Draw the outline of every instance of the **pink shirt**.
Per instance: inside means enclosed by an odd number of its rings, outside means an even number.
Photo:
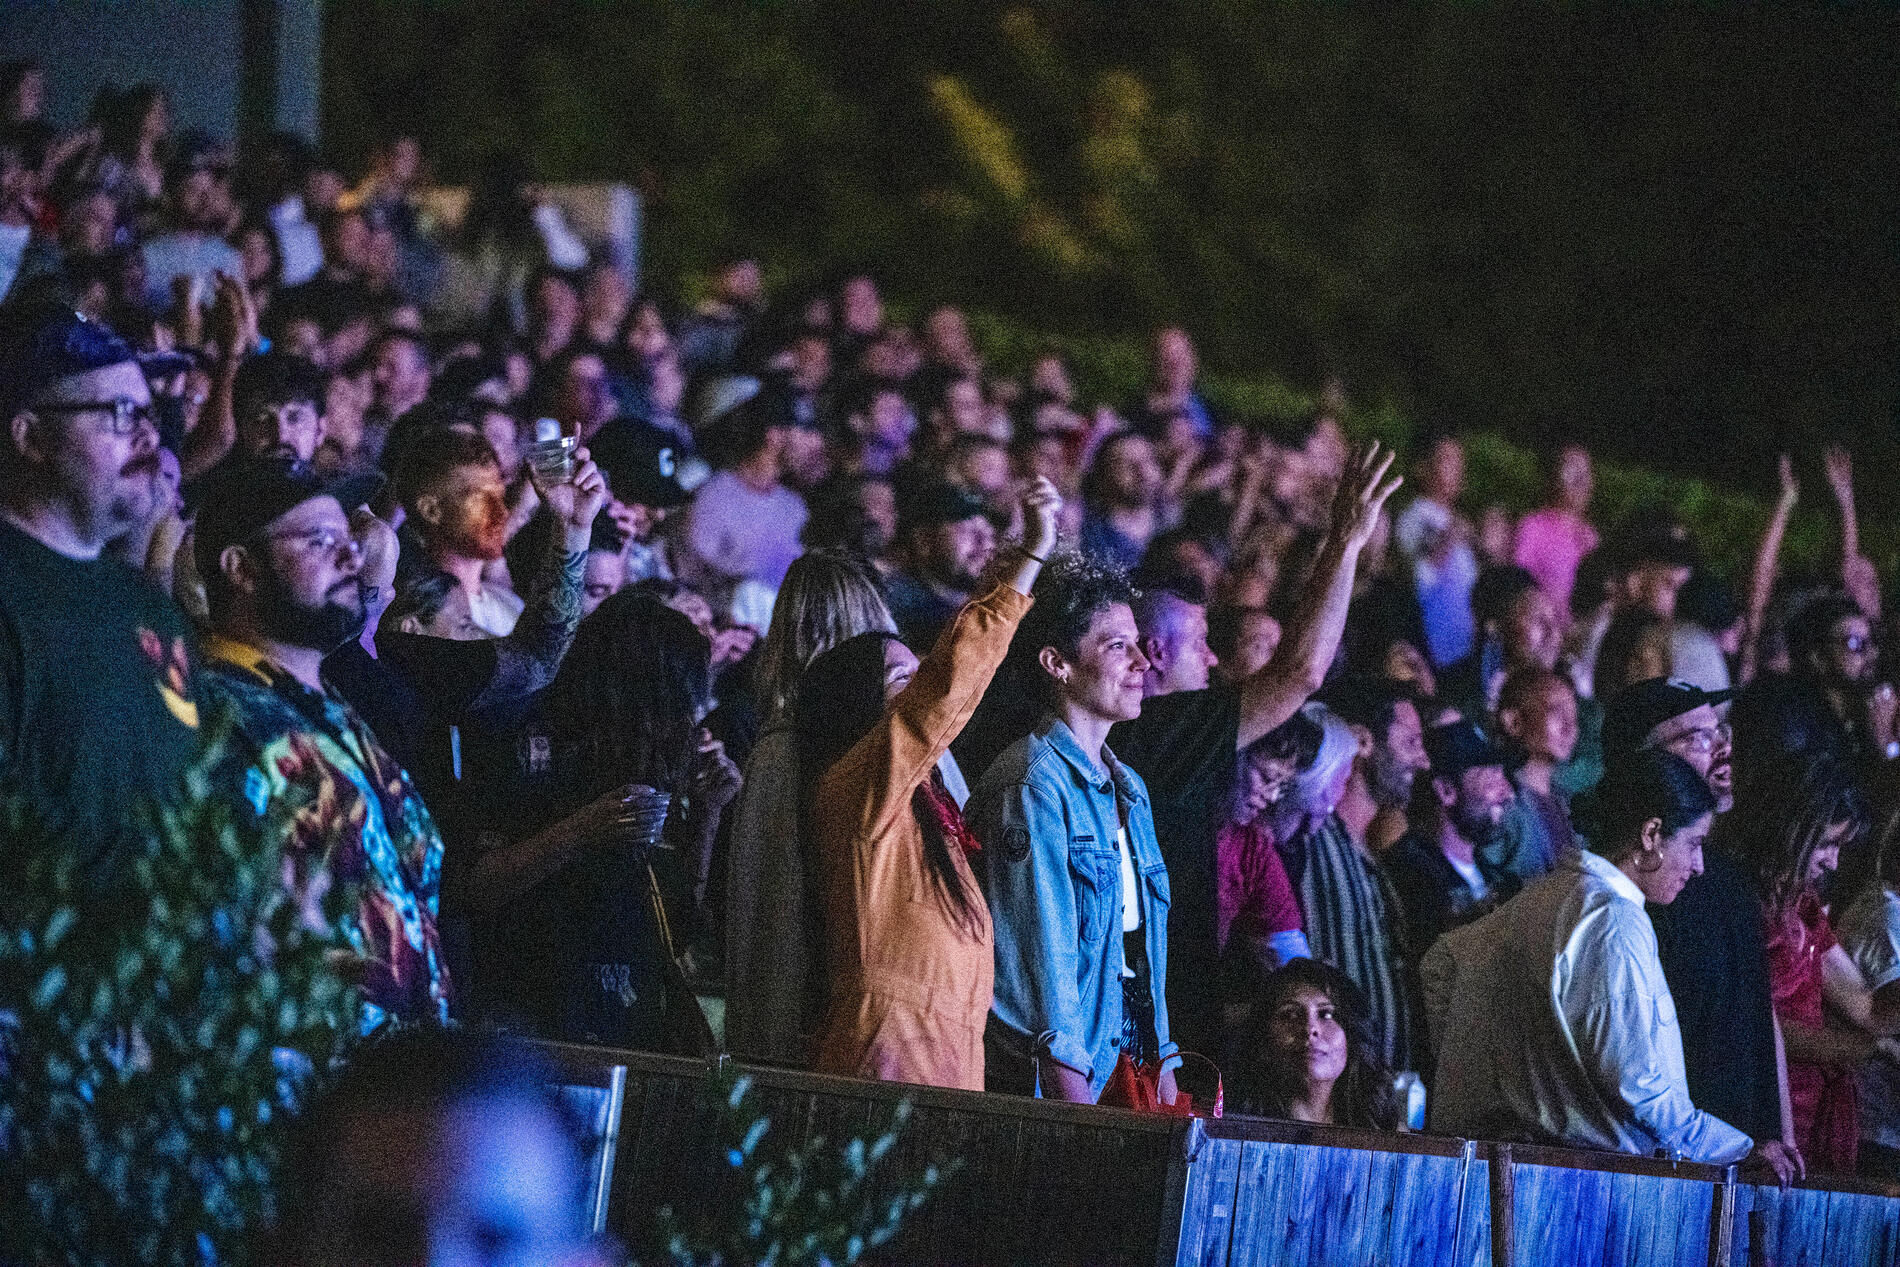
[[[1547,508],[1527,513],[1518,523],[1514,549],[1514,562],[1532,573],[1546,593],[1562,608],[1568,608],[1579,563],[1584,556],[1597,547],[1599,536],[1592,526],[1564,509]]]
[[[1279,933],[1304,931],[1300,909],[1271,832],[1263,826],[1228,823],[1217,834],[1217,944],[1224,949],[1233,930],[1265,938]]]

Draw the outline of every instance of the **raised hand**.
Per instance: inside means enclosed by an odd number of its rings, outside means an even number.
[[[1373,439],[1365,443],[1351,457],[1334,499],[1332,511],[1332,533],[1340,544],[1355,550],[1363,549],[1375,533],[1379,515],[1386,502],[1403,483],[1401,476],[1389,474],[1397,455]]]
[[[1823,453],[1823,465],[1827,480],[1837,500],[1843,503],[1851,503],[1853,496],[1853,467],[1851,455],[1845,447],[1837,444],[1828,446]]]
[[[570,549],[584,550],[595,518],[607,500],[606,480],[583,447],[575,451],[575,470],[568,480],[558,483],[546,483],[533,472],[533,465],[529,464],[530,478],[537,492],[568,534]]]
[[[254,302],[244,283],[222,272],[215,274],[211,304],[205,319],[205,334],[213,353],[225,362],[235,362],[256,345],[258,337],[258,318]]]
[[[1046,559],[1057,543],[1059,519],[1063,503],[1061,495],[1052,482],[1045,477],[1037,477],[1025,489],[1020,498],[1024,524],[1023,547],[1027,552],[1041,559]]]

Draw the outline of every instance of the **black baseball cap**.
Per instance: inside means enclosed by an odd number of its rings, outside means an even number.
[[[689,500],[689,495],[677,478],[677,467],[681,454],[679,442],[658,428],[622,419],[611,424],[588,445],[591,458],[605,475],[614,496],[624,503],[660,509],[674,508]]]
[[[347,513],[366,503],[382,487],[383,477],[377,472],[326,477],[308,463],[269,458],[232,460],[206,477],[194,532],[194,558],[202,575],[208,576],[217,570],[217,558],[227,546],[252,541],[273,521],[302,503],[321,496],[333,496]]]
[[[1631,684],[1615,694],[1606,704],[1602,737],[1605,757],[1626,756],[1642,748],[1650,731],[1659,724],[1704,705],[1714,706],[1730,701],[1737,693],[1733,690],[1708,691],[1686,682],[1658,677]]]
[[[109,327],[84,317],[69,306],[51,301],[40,301],[0,310],[0,417],[9,418],[59,380],[139,360],[133,347]]]
[[[1459,720],[1428,728],[1424,734],[1424,745],[1431,764],[1431,773],[1436,777],[1454,778],[1470,769],[1492,766],[1503,767],[1506,763],[1506,755],[1477,724],[1468,720]]]
[[[987,507],[982,501],[960,486],[946,481],[935,481],[917,488],[901,500],[899,508],[901,531],[925,530],[948,524],[960,523],[971,518],[987,515]]]

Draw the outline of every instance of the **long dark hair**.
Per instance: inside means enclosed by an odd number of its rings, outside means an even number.
[[[878,723],[884,712],[885,645],[897,640],[893,634],[873,631],[851,637],[819,655],[807,668],[799,683],[795,727],[798,739],[801,780],[801,837],[809,863],[816,864],[817,833],[811,817],[816,789],[823,775]],[[924,784],[912,791],[911,808],[924,840],[924,862],[939,898],[961,927],[973,931],[980,926],[979,899],[960,874]]]
[[[580,795],[587,800],[632,781],[676,794],[684,792],[695,749],[699,721],[711,703],[710,644],[686,616],[643,594],[624,590],[608,598],[580,626],[557,675],[542,700],[542,712],[557,748],[571,754]]]
[[[1724,816],[1725,844],[1751,870],[1765,907],[1774,915],[1789,912],[1809,888],[1807,874],[1814,853],[1826,843],[1827,832],[1837,824],[1848,824],[1847,834],[1838,841],[1849,864],[1873,829],[1873,815],[1852,772],[1831,756],[1788,756],[1742,767],[1737,771],[1735,812]]]
[[[1347,1036],[1347,1061],[1332,1096],[1333,1117],[1338,1125],[1374,1129],[1391,1129],[1398,1119],[1389,1073],[1381,1062],[1368,1004],[1362,992],[1342,971],[1322,961],[1300,957],[1266,977],[1255,992],[1248,1011],[1230,1045],[1229,1068],[1236,1084],[1236,1098],[1243,1112],[1272,1117],[1287,1117],[1292,1100],[1305,1090],[1304,1071],[1278,1065],[1268,1057],[1274,1015],[1284,1001],[1299,989],[1312,989],[1326,996],[1333,1004],[1335,1017]]]

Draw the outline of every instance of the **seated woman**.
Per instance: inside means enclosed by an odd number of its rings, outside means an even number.
[[[1757,1141],[1691,1103],[1675,1011],[1644,903],[1669,904],[1702,868],[1702,848],[1711,826],[1715,798],[1693,768],[1674,754],[1651,749],[1613,767],[1600,789],[1601,808],[1591,851],[1567,856],[1553,872],[1489,915],[1439,938],[1421,965],[1431,1032],[1440,1047],[1430,1126],[1435,1133],[1562,1144],[1649,1156],[1661,1150],[1693,1161],[1721,1164],[1757,1159],[1787,1182],[1800,1163],[1779,1141]]]
[[[921,664],[900,639],[885,633],[858,634],[818,656],[803,675],[797,707],[800,768],[806,778],[804,834],[822,880],[829,1004],[818,1034],[815,1066],[820,1072],[976,1090],[984,1086],[983,1032],[995,975],[992,925],[967,854],[979,849],[936,765],[976,708],[1030,603],[1030,589],[1055,542],[1060,496],[1046,480],[1037,480],[1022,499],[1027,534],[1007,583],[963,606]]]
[[[1235,1100],[1240,1112],[1318,1124],[1391,1130],[1399,1119],[1388,1073],[1380,1062],[1365,999],[1355,985],[1333,966],[1305,958],[1293,960],[1267,978],[1256,995],[1248,1019],[1230,1047],[1226,1066],[1237,1084]]]

